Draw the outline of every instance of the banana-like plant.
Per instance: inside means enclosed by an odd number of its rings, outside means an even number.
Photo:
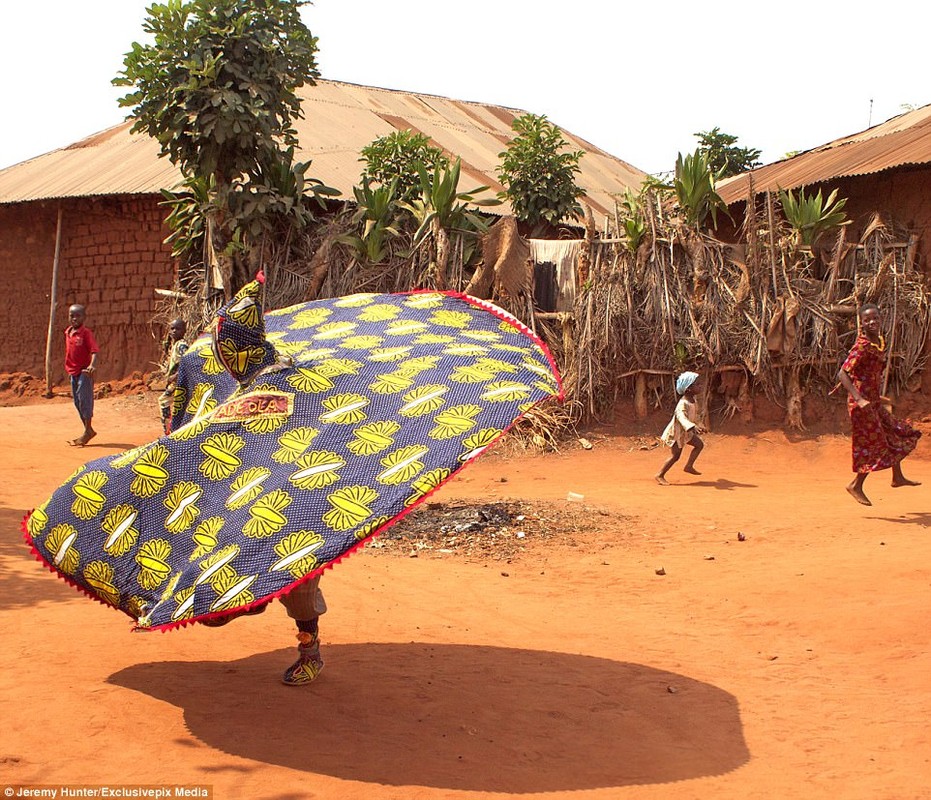
[[[353,222],[362,228],[359,233],[348,234],[338,237],[339,241],[352,247],[359,258],[371,264],[384,263],[392,253],[390,242],[399,236],[400,232],[395,225],[398,212],[396,197],[398,183],[396,179],[387,184],[372,188],[368,176],[362,178],[362,185],[353,187],[357,208],[353,216]]]
[[[797,195],[791,190],[779,190],[779,197],[785,219],[795,232],[798,245],[809,248],[826,232],[851,223],[843,210],[846,204],[846,198],[837,199],[837,188],[824,201],[820,188],[815,195],[807,195],[802,187]]]
[[[450,165],[436,169],[431,175],[422,165],[418,165],[421,188],[421,196],[410,202],[400,202],[399,206],[410,212],[418,224],[414,237],[414,244],[418,245],[426,238],[435,224],[447,231],[467,234],[487,231],[487,226],[479,215],[470,210],[468,206],[489,206],[500,205],[502,201],[495,198],[476,199],[476,195],[488,190],[488,186],[477,187],[467,192],[458,192],[458,186],[461,170],[461,158]]]
[[[315,219],[311,203],[319,210],[326,209],[326,199],[339,196],[339,191],[306,174],[311,162],[294,161],[294,147],[279,151],[269,151],[258,158],[258,177],[253,180],[241,178],[219,188],[213,174],[190,176],[171,190],[162,190],[163,205],[170,209],[166,221],[172,232],[165,242],[172,244],[172,257],[181,257],[202,247],[209,219],[221,214],[225,225],[231,233],[225,252],[229,254],[256,244],[262,236],[273,235],[282,225],[303,228]]]
[[[621,210],[620,223],[621,231],[626,237],[625,246],[630,253],[636,253],[646,232],[646,223],[642,212],[641,199],[642,195],[635,193],[627,186],[622,200],[618,204]]]
[[[466,192],[458,192],[458,186],[461,170],[461,158],[450,165],[438,167],[431,175],[422,165],[418,166],[421,188],[421,196],[409,202],[399,202],[398,206],[410,212],[418,226],[413,238],[413,244],[416,249],[432,238],[434,250],[434,281],[437,289],[446,289],[446,274],[450,248],[449,239],[451,233],[460,236],[475,236],[488,230],[488,226],[480,216],[471,210],[470,206],[493,206],[502,203],[498,198],[476,198],[478,194],[488,190],[489,186],[481,186]]]
[[[715,190],[716,183],[720,176],[713,173],[709,166],[707,154],[699,149],[692,154],[678,154],[673,182],[673,187],[679,206],[683,213],[688,224],[701,227],[710,214],[713,228],[717,228],[717,213],[721,211],[729,216],[726,205]]]
[[[171,245],[171,258],[182,258],[203,250],[204,239],[207,229],[207,218],[213,207],[212,201],[215,191],[215,184],[211,176],[190,177],[171,190],[161,189],[163,200],[160,204],[170,209],[165,221],[171,232],[164,242]]]

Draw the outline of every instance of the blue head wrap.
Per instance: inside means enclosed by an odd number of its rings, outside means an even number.
[[[698,373],[685,371],[679,375],[676,380],[676,390],[679,395],[684,395],[688,389],[692,386],[699,377]]]

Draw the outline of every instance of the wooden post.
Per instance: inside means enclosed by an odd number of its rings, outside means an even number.
[[[635,412],[638,419],[644,419],[648,414],[646,376],[643,371],[637,371],[635,379],[635,393],[634,400]]]
[[[60,253],[62,222],[62,207],[59,203],[57,219],[55,243],[50,292],[50,307],[46,349],[45,364],[46,392],[44,397],[49,398],[53,397],[51,371],[52,347],[53,335],[55,331],[55,316],[57,308],[57,284]]]
[[[790,429],[802,431],[806,430],[803,420],[802,406],[803,400],[803,393],[800,380],[800,368],[797,364],[789,367],[788,384],[786,391],[786,398],[787,406],[785,422]]]

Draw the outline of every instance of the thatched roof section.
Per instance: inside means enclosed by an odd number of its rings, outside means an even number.
[[[785,190],[822,183],[838,178],[871,174],[903,166],[931,164],[931,104],[912,111],[899,115],[881,124],[783,160],[752,170],[721,182],[716,189],[727,205],[746,200],[751,179],[754,192]]]
[[[519,109],[323,80],[301,90],[304,118],[295,123],[301,145],[299,160],[312,159],[311,175],[340,190],[344,198],[350,198],[361,173],[360,150],[378,138],[404,128],[427,135],[437,147],[462,160],[462,189],[485,185],[500,190],[496,175],[499,154],[514,135],[510,124],[525,112]],[[0,204],[70,197],[135,194],[157,194],[161,188],[171,188],[179,181],[179,172],[165,159],[159,158],[157,144],[150,137],[129,134],[129,121],[65,147],[0,171]],[[563,135],[573,148],[584,151],[577,183],[586,193],[582,199],[599,221],[614,213],[614,194],[622,194],[627,187],[637,190],[647,174],[564,130]],[[494,208],[495,214],[510,214],[508,205]]]

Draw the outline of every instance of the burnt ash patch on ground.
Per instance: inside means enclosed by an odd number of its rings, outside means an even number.
[[[470,560],[511,560],[530,550],[549,545],[575,547],[590,534],[618,521],[617,517],[604,510],[575,502],[532,502],[513,500],[504,500],[487,503],[473,503],[462,501],[447,503],[427,502],[416,508],[373,540],[368,546],[382,553],[407,557],[464,557]]]

